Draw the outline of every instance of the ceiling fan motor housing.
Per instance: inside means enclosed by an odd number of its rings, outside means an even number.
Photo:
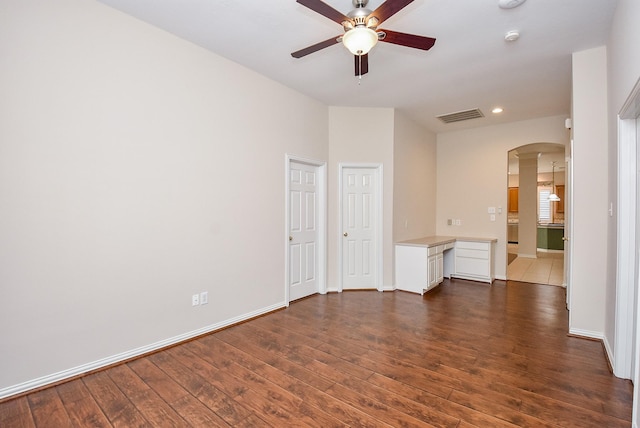
[[[353,20],[355,25],[365,25],[367,17],[373,12],[363,6],[355,9],[349,12],[348,12],[347,16]]]

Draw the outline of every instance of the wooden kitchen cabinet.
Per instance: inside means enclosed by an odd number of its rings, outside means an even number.
[[[517,187],[509,187],[508,190],[508,212],[517,213],[518,211],[518,196],[519,188]]]
[[[559,213],[563,213],[566,211],[564,210],[565,204],[565,185],[557,185],[556,188],[556,194],[560,197],[560,201],[556,202],[556,212]]]

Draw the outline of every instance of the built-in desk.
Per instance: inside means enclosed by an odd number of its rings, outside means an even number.
[[[396,283],[396,289],[418,293],[422,294],[442,283],[444,277],[450,278],[454,277],[492,283],[495,277],[493,264],[495,238],[477,238],[442,236],[430,236],[396,243],[395,249]]]

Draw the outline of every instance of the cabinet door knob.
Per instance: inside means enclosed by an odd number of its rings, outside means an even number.
[[[345,231],[343,234],[344,237],[347,237],[348,235],[347,231],[346,233]]]
[[[289,241],[292,241],[293,239],[293,237],[291,236],[289,236]]]

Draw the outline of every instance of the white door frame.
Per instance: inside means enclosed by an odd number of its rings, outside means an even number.
[[[566,290],[565,302],[567,310],[571,313],[571,304],[572,281],[571,279],[573,258],[573,240],[571,239],[573,235],[573,148],[573,138],[570,139],[570,156],[565,156],[565,221],[564,244],[564,259],[563,285]]]
[[[632,426],[638,426],[640,403],[638,395],[640,391],[640,318],[638,314],[639,301],[638,284],[640,264],[637,257],[640,246],[638,231],[638,196],[637,181],[640,177],[638,161],[640,136],[640,80],[638,80],[618,115],[618,176],[617,257],[615,332],[615,336],[613,369],[616,376],[631,379],[634,384]]]
[[[383,287],[382,283],[383,279],[383,222],[383,165],[378,163],[339,163],[338,168],[338,225],[339,229],[336,231],[339,235],[338,242],[338,273],[339,277],[338,288],[339,293],[343,291],[343,257],[342,230],[344,229],[343,218],[343,171],[347,168],[372,169],[377,171],[377,185],[376,219],[377,223],[375,227],[376,239],[376,249],[375,288],[379,291],[383,291]]]
[[[288,307],[290,303],[290,245],[289,241],[290,231],[290,215],[291,211],[290,198],[290,185],[291,163],[296,162],[317,167],[318,171],[318,177],[316,190],[318,195],[318,230],[317,255],[317,270],[318,292],[321,294],[326,294],[327,245],[326,243],[327,235],[327,185],[326,162],[289,154],[285,154],[285,229],[284,234],[285,256],[285,303]]]
[[[617,179],[618,199],[617,232],[617,256],[615,333],[613,370],[616,376],[634,380],[634,402],[636,402],[638,390],[638,342],[639,328],[637,324],[637,296],[638,264],[636,258],[639,248],[637,224],[637,190],[638,170],[637,160],[638,148],[637,123],[640,112],[640,81],[638,81],[618,116],[618,175]]]

